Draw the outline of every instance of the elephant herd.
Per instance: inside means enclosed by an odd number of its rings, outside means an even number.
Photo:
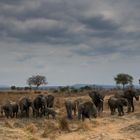
[[[53,95],[49,95],[39,94],[32,100],[29,98],[25,96],[19,99],[20,100],[16,103],[17,102],[8,101],[2,105],[1,106],[1,115],[5,114],[6,118],[12,117],[10,118],[17,117],[29,117],[30,108],[32,109],[32,113],[33,117],[38,117],[47,116],[47,118],[49,118],[50,114],[54,120],[55,118],[57,113],[54,109],[53,107],[54,105],[54,101],[55,97]],[[71,120],[77,114],[78,121],[79,120],[85,120],[85,118],[89,118],[93,117],[95,118],[100,115],[103,111],[104,107],[104,95],[96,91],[93,91],[88,94],[91,100],[85,101],[81,99],[71,100],[72,99],[67,99],[64,104],[66,110],[67,116],[67,118]],[[117,112],[119,116],[125,115],[124,114],[123,106],[127,106],[127,112],[134,112],[135,108],[134,109],[133,98],[134,98],[139,101],[139,96],[136,91],[137,90],[127,90],[120,94],[119,93],[115,94],[108,99],[108,106],[110,109],[111,115],[113,115]]]
[[[67,118],[69,119],[73,119],[73,116],[76,115],[76,110],[78,113],[77,117],[80,121],[80,119],[85,120],[83,119],[88,118],[100,116],[100,112],[101,114],[103,112],[104,100],[104,95],[98,92],[94,91],[93,91],[88,94],[89,96],[92,100],[86,101],[82,101],[81,99],[73,100],[67,100],[65,101],[65,105],[67,113]],[[120,94],[118,93],[110,97],[109,96],[108,102],[108,106],[110,109],[111,115],[113,115],[117,112],[116,111],[118,112],[118,116],[120,116],[124,115],[124,112],[123,107],[126,106],[127,106],[127,113],[134,112],[134,107],[133,98],[135,98],[137,102],[139,100],[139,96],[137,91],[133,90],[127,90]]]
[[[34,117],[40,117],[44,115],[45,116],[49,117],[50,114],[54,119],[56,114],[56,113],[53,108],[54,100],[54,96],[52,95],[47,95],[42,94],[38,95],[33,101],[27,97],[26,96],[19,99],[18,103],[10,101],[5,102],[2,106],[1,104],[1,115],[5,114],[5,115],[7,118],[12,117],[10,118],[17,117],[29,117],[29,111],[31,107],[33,113],[32,113]]]

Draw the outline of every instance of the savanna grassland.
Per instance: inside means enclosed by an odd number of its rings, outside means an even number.
[[[10,118],[8,119],[2,116],[0,118],[0,140],[139,140],[140,138],[140,101],[134,101],[135,107],[135,112],[129,114],[125,113],[125,115],[120,117],[116,115],[111,116],[107,103],[108,99],[113,93],[108,91],[106,93],[104,104],[104,110],[100,117],[90,119],[92,120],[86,119],[83,123],[82,121],[78,121],[76,117],[71,121],[66,120],[66,113],[65,109],[64,102],[67,98],[76,99],[81,98],[84,100],[90,100],[90,98],[85,91],[83,94],[77,94],[53,93],[45,91],[14,91],[8,90],[10,91],[0,91],[0,104],[7,100],[18,101],[20,97],[24,96],[28,96],[29,98],[33,99],[40,93],[49,94],[53,94],[55,97],[55,103],[54,108],[57,113],[56,120],[50,119],[45,118],[47,117],[37,118],[33,118],[31,112],[29,118]],[[126,113],[126,107],[125,110]]]

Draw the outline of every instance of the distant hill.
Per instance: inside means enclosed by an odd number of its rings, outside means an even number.
[[[11,88],[7,85],[0,85],[0,90],[5,90]]]

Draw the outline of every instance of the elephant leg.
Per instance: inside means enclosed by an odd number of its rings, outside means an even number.
[[[78,118],[80,121],[82,113],[81,110],[78,110]]]
[[[67,113],[67,117],[68,119],[72,119],[72,108],[68,106],[66,107]]]
[[[131,111],[131,102],[132,101],[128,100],[128,104],[127,113],[130,113]]]
[[[18,116],[18,112],[16,112],[16,119]]]
[[[26,109],[26,117],[29,117],[29,109]]]
[[[68,118],[71,119],[72,119],[72,109],[70,108],[68,112]]]
[[[82,112],[82,121],[84,121],[85,120],[85,116]]]
[[[118,116],[122,116],[122,107],[120,106],[116,107],[118,108]]]
[[[110,107],[111,113],[111,115],[115,115],[114,114],[115,109],[112,107]]]
[[[122,115],[124,115],[123,106],[121,106],[121,111]]]
[[[67,115],[68,120],[69,118],[69,109],[70,108],[66,107]]]
[[[76,116],[76,108],[74,108],[74,116]]]
[[[135,108],[134,107],[133,98],[131,101],[132,112],[134,112]]]

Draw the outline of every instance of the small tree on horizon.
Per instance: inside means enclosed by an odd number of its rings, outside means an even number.
[[[115,78],[114,76],[114,80],[115,80],[117,85],[120,84],[122,85],[124,91],[125,85],[130,84],[128,85],[132,85],[133,79],[133,77],[131,75],[122,73],[119,73]]]
[[[36,86],[37,90],[38,89],[40,85],[44,85],[47,84],[46,79],[46,77],[41,75],[35,75],[33,76],[28,78],[27,80],[27,84],[31,87],[32,85]]]

